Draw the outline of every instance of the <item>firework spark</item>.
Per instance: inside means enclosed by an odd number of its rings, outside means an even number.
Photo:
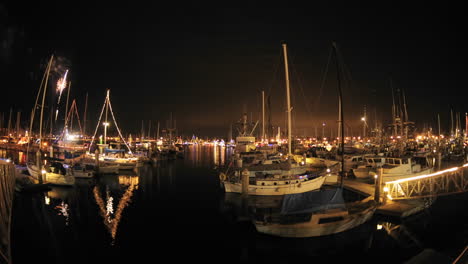
[[[56,89],[59,94],[58,101],[58,105],[60,102],[61,96],[63,91],[66,87],[67,78],[68,70],[66,70],[66,71],[63,78],[60,78],[57,82],[57,89]]]

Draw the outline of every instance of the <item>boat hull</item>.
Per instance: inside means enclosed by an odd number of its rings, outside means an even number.
[[[363,224],[372,218],[376,208],[375,206],[371,206],[366,209],[358,213],[352,214],[348,214],[347,211],[336,211],[321,213],[317,213],[313,214],[310,221],[301,223],[293,224],[266,223],[256,220],[255,225],[257,232],[273,236],[297,238],[316,237],[330,235],[343,232],[351,229]],[[320,219],[330,219],[335,217],[336,218],[342,217],[343,220],[339,221],[320,223]]]
[[[321,176],[316,178],[308,180],[304,180],[296,182],[293,180],[292,182],[283,180],[281,181],[274,181],[277,183],[275,186],[273,181],[270,185],[266,185],[256,184],[249,184],[248,191],[248,195],[281,195],[301,193],[315,190],[320,189],[323,184],[325,180],[325,176]],[[241,183],[234,183],[227,181],[223,182],[224,186],[225,192],[230,193],[242,193],[242,187]]]

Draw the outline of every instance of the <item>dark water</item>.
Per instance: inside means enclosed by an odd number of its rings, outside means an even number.
[[[164,162],[155,167],[145,166],[137,173],[104,176],[90,180],[77,180],[76,186],[70,188],[58,187],[47,193],[17,193],[14,202],[12,231],[11,235],[13,263],[119,263],[168,263],[218,261],[224,263],[295,263],[302,261],[321,263],[335,263],[343,260],[362,263],[403,263],[427,248],[433,249],[452,261],[468,243],[468,194],[439,197],[429,209],[402,222],[376,218],[354,229],[338,234],[319,238],[293,239],[276,238],[257,233],[250,221],[238,221],[240,209],[236,205],[236,199],[225,195],[220,188],[218,177],[212,167],[222,164],[230,153],[221,147],[204,146],[186,147],[186,159]]]

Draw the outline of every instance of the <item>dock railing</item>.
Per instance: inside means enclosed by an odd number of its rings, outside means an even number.
[[[416,176],[384,183],[383,193],[389,200],[415,199],[445,195],[460,193],[468,191],[468,175],[467,171],[468,167],[468,163],[467,163],[459,167],[455,167],[429,174]]]

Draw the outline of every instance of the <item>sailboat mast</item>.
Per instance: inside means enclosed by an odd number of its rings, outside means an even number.
[[[39,141],[42,146],[42,132],[43,114],[44,106],[45,102],[45,98],[47,87],[50,70],[53,59],[53,55],[52,55],[48,65],[46,77],[45,81],[43,94],[41,107],[39,132]]]
[[[292,142],[291,131],[292,127],[291,122],[291,109],[292,111],[290,104],[290,97],[289,76],[288,65],[287,54],[287,50],[286,45],[284,42],[282,45],[284,54],[285,72],[286,90],[287,100],[287,104],[288,124],[288,156],[292,156]]]
[[[265,103],[264,96],[264,92],[262,89],[262,134],[261,139],[263,143],[265,139]]]
[[[71,82],[70,80],[67,93],[66,106],[65,113],[65,117],[69,116],[68,115],[68,113],[69,107],[68,109],[69,102],[69,98],[71,87]]]
[[[107,135],[108,119],[108,113],[109,99],[110,101],[109,95],[110,91],[108,88],[106,97],[105,112],[105,119],[104,128],[105,126],[104,133],[104,145],[108,144],[107,143]]]
[[[439,112],[437,116],[438,118],[438,135],[440,136],[441,135],[440,120],[440,116]]]
[[[83,136],[87,135],[86,134],[86,130],[87,116],[87,111],[88,95],[88,91],[86,94],[85,101],[84,118],[83,123],[84,121],[83,128]],[[70,85],[71,87],[71,84]]]
[[[341,132],[341,152],[342,156],[341,167],[341,180],[340,185],[343,186],[344,163],[344,136],[343,115],[342,94],[341,87],[340,70],[338,56],[337,51],[337,47],[335,42],[333,42],[333,48],[335,55],[335,59],[337,70],[337,77],[339,102],[340,107],[339,109],[340,113],[339,114],[339,124]]]

